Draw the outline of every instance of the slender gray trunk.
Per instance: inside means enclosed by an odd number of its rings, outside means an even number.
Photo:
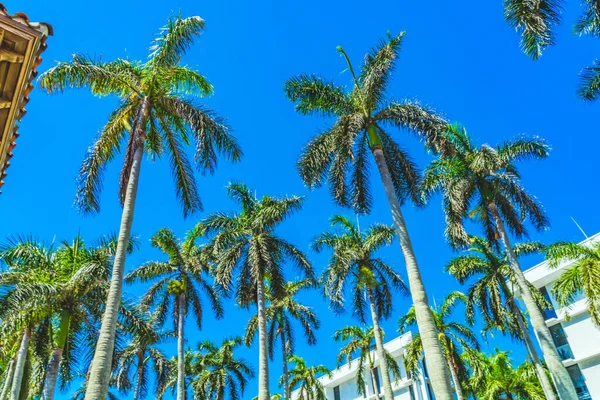
[[[26,364],[28,353],[29,345],[31,337],[31,333],[29,328],[26,328],[24,332],[19,350],[17,354],[17,358],[14,375],[12,382],[11,391],[11,400],[19,400],[20,391],[22,387],[22,381]]]
[[[375,395],[375,399],[377,399],[377,400],[381,398],[379,390],[377,386],[377,382],[375,376],[376,372],[377,372],[375,367],[371,366],[370,371],[371,381],[373,389],[373,391]]]
[[[54,397],[55,390],[60,362],[62,358],[63,351],[63,347],[55,347],[52,352],[46,376],[46,380],[44,384],[43,397],[44,400],[52,400]]]
[[[258,317],[259,339],[259,373],[258,382],[259,386],[258,391],[258,400],[270,400],[268,374],[268,362],[267,339],[267,333],[265,309],[264,286],[264,280],[262,276],[258,276],[257,279],[257,299]]]
[[[8,368],[2,388],[2,390],[0,394],[0,400],[7,400],[10,388],[13,380],[15,365],[15,358],[14,358],[10,360]]]
[[[521,331],[524,342],[532,362],[535,366],[536,374],[541,385],[547,400],[557,400],[553,385],[547,375],[536,348],[534,344],[523,316],[516,304],[514,299],[511,294],[508,298],[509,306],[515,317],[520,331]]]
[[[449,360],[449,366],[452,378],[454,385],[456,396],[457,396],[457,400],[463,400],[465,399],[460,380],[456,366],[453,361]]]
[[[283,361],[283,373],[282,377],[283,381],[283,396],[284,400],[291,400],[289,388],[289,380],[288,365],[287,342],[285,335],[285,330],[282,326],[282,331],[280,336],[281,338],[282,351]]]
[[[390,378],[389,370],[385,353],[383,338],[379,323],[379,317],[377,313],[374,296],[370,287],[367,291],[372,319],[377,355],[379,359],[379,364],[383,383],[384,399],[387,400],[393,400],[394,396]]]
[[[144,129],[150,110],[149,100],[145,97],[132,134],[140,135],[141,144],[137,144],[134,152],[133,161],[126,190],[116,252],[114,258],[111,281],[107,297],[106,307],[102,319],[100,332],[90,370],[88,383],[86,387],[85,400],[106,400],[108,393],[109,383],[112,371],[112,362],[117,321],[122,294],[123,279],[125,263],[130,237],[133,219],[141,166],[144,148],[145,134]]]
[[[376,147],[372,151],[375,159],[390,208],[394,224],[397,232],[407,271],[408,281],[415,311],[418,329],[422,340],[425,358],[429,372],[432,387],[437,400],[453,400],[453,392],[447,365],[438,336],[438,334],[421,275],[406,224],[404,220],[394,188],[382,148]]]
[[[141,397],[143,377],[144,375],[144,355],[142,350],[138,354],[138,359],[136,383],[136,387],[135,387],[133,400],[139,400]]]
[[[177,392],[177,400],[185,400],[186,396],[185,379],[186,375],[185,368],[184,336],[184,320],[185,312],[184,314],[185,300],[185,293],[180,293],[178,300],[178,347],[178,365]]]
[[[567,370],[561,360],[550,332],[546,324],[541,310],[535,300],[525,277],[522,271],[517,257],[512,247],[502,219],[494,202],[490,202],[489,208],[495,220],[497,229],[508,257],[509,263],[513,271],[515,279],[531,321],[532,326],[536,334],[549,369],[555,381],[559,397],[563,400],[577,400],[578,398],[574,385]]]

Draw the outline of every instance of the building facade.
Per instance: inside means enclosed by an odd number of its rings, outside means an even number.
[[[31,22],[25,13],[18,12],[11,15],[1,2],[0,5],[0,191],[3,185],[16,143],[16,139],[19,135],[17,123],[26,113],[25,106],[29,100],[28,96],[33,88],[33,81],[37,74],[37,67],[42,62],[41,55],[46,48],[46,38],[52,34],[52,27],[48,24]]]
[[[365,373],[366,388],[365,395],[359,395],[356,380],[356,374],[358,367],[358,361],[354,360],[332,371],[331,377],[321,376],[320,380],[325,389],[327,400],[377,400],[376,392],[373,386],[379,387],[379,398],[383,399],[383,389],[381,375],[378,365],[379,361],[374,350],[372,355],[375,360],[375,372],[374,379],[370,378],[368,367]],[[387,351],[394,357],[401,369],[401,376],[396,382],[392,382],[395,400],[433,400],[432,390],[429,384],[426,369],[420,368],[419,373],[412,376],[408,374],[404,366],[404,355],[406,347],[412,340],[412,333],[408,332],[384,344]],[[291,393],[292,400],[297,400],[300,392],[297,390]]]
[[[587,299],[581,294],[567,307],[560,307],[551,294],[553,285],[557,278],[571,266],[573,261],[564,263],[557,268],[549,268],[548,263],[543,262],[525,271],[525,278],[541,291],[546,298],[552,304],[553,308],[545,311],[546,323],[549,328],[564,364],[567,368],[575,385],[580,399],[585,400],[591,399],[600,400],[600,329],[594,325],[587,310]],[[579,244],[588,245],[600,241],[600,232]]]

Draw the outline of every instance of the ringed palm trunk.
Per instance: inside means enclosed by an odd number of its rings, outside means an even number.
[[[2,391],[0,393],[0,400],[7,400],[8,395],[10,390],[13,379],[15,367],[15,358],[14,358],[10,360],[8,368],[4,382],[2,387]]]
[[[43,396],[43,400],[52,400],[54,396],[60,363],[69,332],[71,314],[67,311],[62,311],[61,314],[59,327],[56,338],[55,347],[52,352],[46,375],[46,381],[44,385]]]
[[[258,396],[258,400],[270,400],[268,376],[268,363],[267,340],[267,333],[265,309],[264,282],[263,278],[261,275],[257,280],[257,307],[259,335],[259,372],[258,381],[259,385]]]
[[[453,392],[447,366],[439,340],[435,323],[428,301],[427,296],[409,234],[399,204],[381,145],[372,145],[371,149],[375,159],[390,208],[406,266],[409,286],[415,310],[418,329],[423,343],[424,354],[436,400],[453,400]]]
[[[377,312],[372,289],[368,288],[367,290],[373,325],[374,335],[375,338],[377,355],[379,359],[379,364],[383,383],[384,399],[387,400],[393,400],[393,391],[390,378],[389,370],[385,356],[385,350],[383,344],[383,339],[379,323],[379,317]]]
[[[285,335],[285,331],[286,330],[282,329],[280,337],[281,337],[281,341],[283,361],[283,373],[282,377],[283,381],[283,400],[291,400],[290,396],[289,385],[288,361],[287,347],[287,343]]]
[[[177,400],[185,400],[186,396],[185,379],[186,375],[185,368],[184,336],[184,317],[185,297],[185,293],[181,293],[178,298],[178,361],[177,396]]]
[[[28,354],[29,345],[31,337],[31,332],[29,328],[25,328],[19,350],[17,354],[17,358],[15,367],[14,376],[12,380],[11,391],[11,400],[19,400],[20,396],[20,391],[22,387],[22,382],[25,370],[26,363]]]
[[[558,400],[554,391],[554,387],[551,382],[540,359],[539,355],[536,349],[528,329],[523,319],[523,316],[521,312],[518,308],[512,295],[508,296],[509,307],[515,316],[519,329],[522,333],[522,336],[531,359],[536,371],[536,374],[543,390],[547,400]]]
[[[376,368],[372,365],[371,364],[370,370],[371,382],[373,389],[373,391],[375,395],[375,399],[380,399],[380,393],[377,384],[376,377],[375,379],[376,372]]]
[[[508,257],[509,263],[514,273],[515,279],[531,321],[532,326],[536,334],[549,369],[555,381],[559,397],[563,400],[576,400],[578,397],[573,383],[567,370],[561,360],[540,308],[536,302],[526,279],[522,271],[517,257],[512,247],[502,219],[498,211],[497,205],[493,201],[489,203],[489,208],[496,223],[497,229]]]
[[[457,400],[464,400],[465,398],[462,388],[458,372],[458,369],[453,359],[451,360],[447,360],[449,361],[449,365],[450,371],[454,385]]]
[[[136,387],[135,387],[133,400],[139,400],[141,397],[142,384],[143,380],[144,372],[144,355],[143,351],[139,351],[137,357],[138,355],[138,364],[136,382]]]
[[[105,400],[108,394],[109,383],[112,370],[112,361],[118,313],[122,295],[123,278],[125,263],[130,237],[138,186],[144,146],[145,136],[144,128],[150,112],[150,104],[148,99],[144,97],[132,134],[137,135],[140,139],[134,152],[132,165],[126,190],[116,252],[115,254],[110,285],[107,297],[106,307],[102,319],[100,332],[93,359],[90,368],[89,379],[85,394],[85,400]]]

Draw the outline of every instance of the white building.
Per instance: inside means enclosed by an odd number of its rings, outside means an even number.
[[[395,400],[433,400],[433,393],[428,381],[426,370],[421,370],[418,376],[410,376],[404,367],[404,355],[406,347],[412,340],[412,333],[408,332],[384,344],[385,349],[396,359],[401,370],[401,378],[392,384]],[[327,400],[375,400],[376,397],[367,366],[364,379],[367,383],[365,396],[359,395],[355,378],[358,366],[358,361],[354,360],[332,371],[331,378],[325,376],[320,378],[326,392]],[[383,399],[383,389],[381,375],[378,367],[374,385],[379,386],[380,399]],[[300,392],[297,390],[291,393],[292,400],[297,400]],[[373,355],[376,367],[379,362],[374,351]]]
[[[581,293],[569,307],[560,307],[552,296],[551,291],[554,283],[559,276],[573,264],[569,261],[556,268],[549,268],[548,262],[543,262],[525,271],[525,278],[541,290],[544,295],[553,305],[553,309],[545,310],[546,323],[550,330],[560,355],[572,378],[579,395],[579,399],[600,399],[600,329],[595,327],[587,311],[586,299]],[[600,232],[580,243],[584,245],[600,241]]]

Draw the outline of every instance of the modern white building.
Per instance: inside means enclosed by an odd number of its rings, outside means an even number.
[[[553,285],[557,278],[572,265],[572,261],[563,264],[556,268],[550,268],[547,262],[543,262],[525,271],[525,278],[542,291],[547,300],[551,302],[553,309],[545,310],[546,323],[550,330],[560,355],[574,382],[580,399],[589,399],[600,400],[600,329],[594,325],[587,310],[586,298],[581,293],[569,307],[560,307],[551,294]],[[600,232],[579,244],[586,245],[600,241]]]
[[[396,359],[401,369],[401,378],[392,384],[395,400],[433,400],[433,392],[429,384],[426,369],[422,368],[418,376],[410,376],[405,369],[403,360],[406,347],[412,340],[412,333],[408,332],[384,344],[385,349]],[[358,395],[356,379],[356,374],[358,366],[358,360],[354,360],[334,370],[330,378],[325,376],[320,378],[326,392],[327,400],[373,400],[377,399],[367,367],[365,373],[365,382],[367,380],[366,395]],[[381,375],[378,367],[374,385],[379,386],[380,399],[384,398]],[[300,392],[297,390],[292,393],[292,399],[297,400]],[[373,355],[376,367],[379,362],[375,352],[373,350]]]

